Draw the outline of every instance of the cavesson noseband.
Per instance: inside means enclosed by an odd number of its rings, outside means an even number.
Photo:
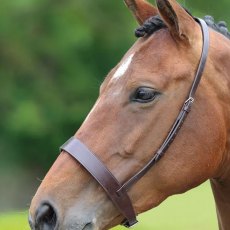
[[[138,172],[133,176],[126,182],[121,185],[109,170],[96,155],[92,152],[79,140],[72,136],[60,149],[68,153],[76,159],[94,178],[103,188],[113,203],[125,218],[124,222],[122,224],[126,227],[130,227],[137,223],[136,216],[132,203],[127,192],[129,188],[145,175],[152,167],[164,154],[174,139],[191,109],[191,107],[194,101],[194,96],[200,82],[205,66],[208,54],[209,46],[209,29],[205,22],[201,19],[195,19],[200,25],[202,30],[203,40],[203,45],[202,52],[198,68],[191,88],[187,98],[184,103],[179,114],[170,131],[168,135],[161,146],[156,152],[151,160]]]

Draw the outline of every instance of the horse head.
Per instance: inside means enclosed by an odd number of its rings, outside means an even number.
[[[146,165],[160,146],[168,134],[188,94],[199,64],[203,44],[201,27],[193,17],[174,0],[156,0],[156,7],[143,0],[124,0],[141,26],[151,16],[160,16],[166,26],[160,28],[152,34],[140,38],[128,51],[117,66],[111,70],[100,87],[100,94],[93,108],[75,135],[85,146],[97,156],[121,184],[125,182]],[[185,192],[199,185],[210,178],[220,178],[223,173],[223,166],[227,160],[228,119],[226,104],[229,99],[229,81],[227,77],[230,71],[228,63],[230,52],[229,40],[222,35],[210,29],[210,48],[208,58],[192,109],[178,134],[162,159],[127,191],[136,214],[141,213],[157,206],[169,196]],[[93,178],[87,170],[66,151],[63,150],[45,177],[32,201],[30,209],[30,221],[32,229],[74,229],[85,230],[108,229],[121,223],[124,218],[98,182]]]

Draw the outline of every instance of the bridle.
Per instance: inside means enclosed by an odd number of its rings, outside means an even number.
[[[188,96],[183,105],[176,120],[173,125],[168,135],[161,146],[156,152],[150,161],[138,172],[127,181],[121,185],[118,181],[109,170],[96,155],[92,152],[79,140],[72,136],[60,149],[68,153],[78,161],[92,176],[103,188],[113,203],[125,218],[125,221],[121,224],[126,227],[130,227],[137,223],[136,216],[132,203],[127,192],[130,188],[132,186],[148,172],[159,160],[165,153],[176,136],[188,114],[194,101],[194,97],[202,76],[205,66],[208,54],[209,46],[209,29],[205,22],[201,19],[196,18],[195,20],[200,24],[202,31],[203,39],[203,43],[202,52],[198,68]]]
[[[138,172],[127,181],[121,185],[118,181],[109,170],[96,155],[92,152],[79,140],[72,136],[60,149],[68,153],[78,161],[94,178],[103,188],[113,203],[125,218],[125,221],[121,224],[126,227],[130,227],[137,223],[136,216],[132,203],[127,192],[132,185],[133,185],[147,173],[159,160],[165,153],[176,136],[188,114],[194,101],[194,97],[202,76],[205,66],[208,54],[209,46],[209,30],[207,24],[201,19],[196,18],[196,21],[200,24],[202,31],[203,39],[203,43],[202,52],[198,68],[188,96],[183,105],[176,120],[173,125],[168,135],[161,146],[154,155],[152,159]]]

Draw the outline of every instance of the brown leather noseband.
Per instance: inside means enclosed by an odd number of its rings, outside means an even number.
[[[165,153],[177,134],[189,112],[194,101],[194,97],[202,76],[205,66],[208,54],[209,46],[209,31],[208,27],[205,22],[201,19],[196,19],[200,25],[202,30],[203,38],[203,45],[202,52],[199,64],[194,80],[187,98],[184,103],[179,114],[170,131],[168,135],[161,146],[156,152],[151,160],[138,172],[126,182],[124,184],[120,184],[117,180],[105,165],[100,160],[97,156],[93,153],[79,140],[74,137],[70,138],[60,149],[68,153],[76,159],[94,178],[103,188],[113,203],[125,218],[125,220],[122,224],[127,227],[130,227],[137,223],[136,216],[132,203],[127,192],[129,188],[145,175],[152,167]]]

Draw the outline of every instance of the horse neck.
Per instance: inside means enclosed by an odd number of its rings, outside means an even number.
[[[224,111],[223,116],[224,117],[220,118],[225,120],[226,132],[226,146],[222,156],[222,160],[218,171],[218,175],[211,179],[211,184],[215,200],[217,212],[219,227],[220,230],[229,230],[230,222],[230,169],[230,64],[230,40],[225,39],[223,43],[218,42],[215,44],[221,44],[210,54],[213,54],[213,64],[216,65],[215,67],[217,75],[213,74],[212,78],[215,78],[215,84],[219,98],[219,102],[221,103],[223,111]]]

